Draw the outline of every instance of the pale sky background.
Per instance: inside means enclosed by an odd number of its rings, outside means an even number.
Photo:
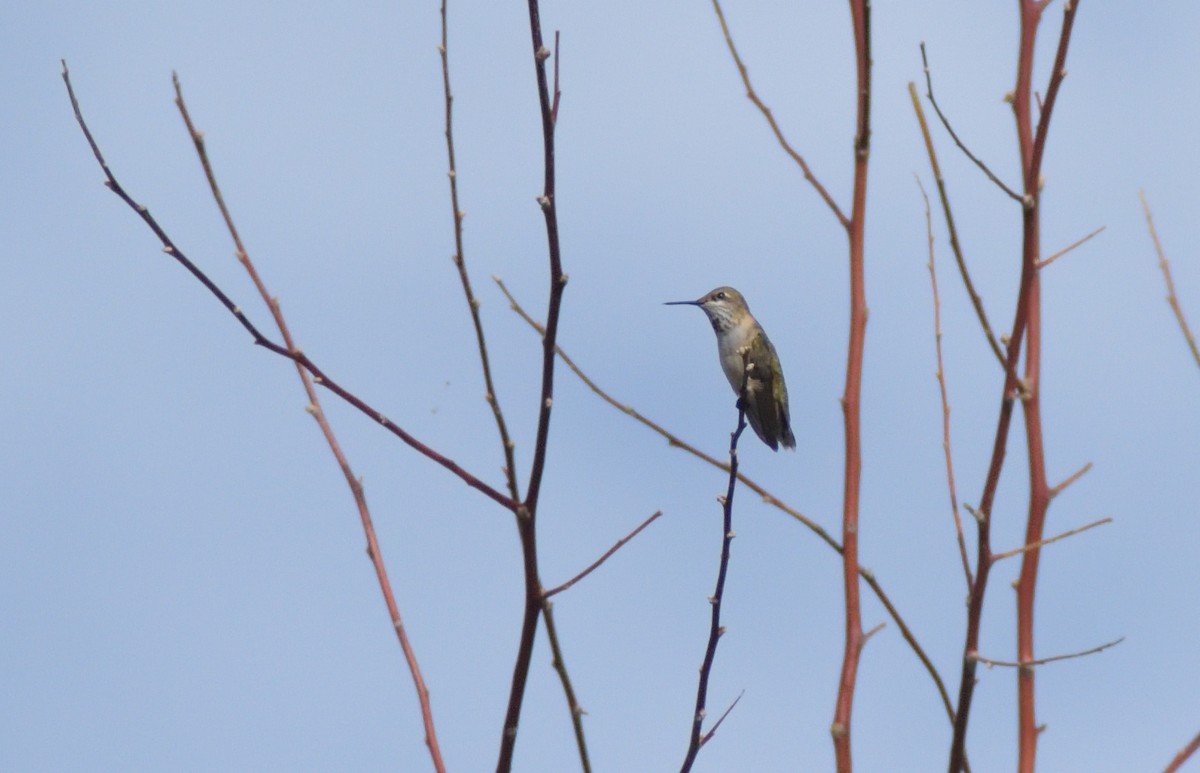
[[[429,770],[415,697],[371,570],[351,496],[305,408],[293,368],[259,348],[110,192],[71,116],[57,61],[66,57],[91,126],[122,183],[265,330],[269,320],[233,254],[174,105],[169,76],[177,70],[248,248],[305,350],[334,376],[409,430],[499,487],[501,456],[456,275],[445,169],[437,3],[227,3],[9,3],[0,14],[0,172],[5,184],[0,271],[0,770]],[[1044,435],[1052,480],[1092,460],[1096,469],[1052,504],[1048,535],[1110,515],[1116,523],[1045,549],[1037,611],[1037,653],[1047,657],[1127,637],[1116,649],[1038,670],[1041,771],[1157,771],[1200,729],[1199,374],[1170,313],[1136,194],[1147,189],[1186,309],[1200,325],[1198,108],[1200,6],[1184,0],[1115,4],[1084,0],[1046,153],[1043,246],[1047,255],[1102,224],[1108,231],[1045,272]],[[747,434],[743,471],[832,530],[839,531],[847,299],[845,236],[746,100],[709,3],[544,3],[546,37],[562,30],[558,198],[567,286],[559,341],[598,382],[683,437],[719,455],[734,421],[733,401],[700,311],[660,306],[729,283],[743,290],[777,346],[788,378],[798,450],[774,455]],[[877,0],[874,12],[874,102],[866,264],[870,309],[864,385],[862,559],[878,576],[953,690],[958,682],[966,598],[945,491],[923,208],[912,173],[932,182],[905,86],[922,75],[917,43],[927,40],[940,100],[969,144],[1014,186],[1018,180],[1012,113],[1001,99],[1015,78],[1016,3]],[[555,606],[597,771],[676,770],[685,750],[719,549],[721,473],[681,453],[603,403],[560,369],[539,533],[544,582],[563,582],[656,509],[666,515]],[[430,689],[443,752],[453,771],[493,768],[518,633],[522,573],[512,517],[327,394],[323,401],[370,501],[399,602]],[[746,692],[695,768],[704,771],[832,770],[829,728],[843,643],[840,562],[813,534],[742,489],[710,705],[715,713]],[[467,252],[524,481],[532,452],[540,347],[488,279],[496,273],[541,317],[546,288],[539,123],[524,4],[452,2],[451,57]],[[851,38],[846,3],[730,2],[725,10],[760,93],[835,197],[848,207],[853,123]],[[890,623],[864,650],[852,730],[859,771],[943,770],[951,731],[931,681]],[[935,220],[959,497],[977,504],[994,431],[1001,381],[955,273],[941,218]],[[1010,326],[1019,258],[1019,210],[955,151],[940,127],[936,134],[970,264],[997,329]],[[567,709],[540,632],[516,752],[521,771],[578,770]],[[981,669],[968,745],[975,773],[1014,769],[1015,673]],[[995,549],[1020,545],[1025,504],[1024,431],[1016,421],[995,516]],[[1015,658],[1014,560],[997,565],[987,600],[982,648],[989,658]],[[1044,85],[1062,11],[1053,5],[1038,45],[1038,83]],[[888,619],[864,585],[864,627]]]

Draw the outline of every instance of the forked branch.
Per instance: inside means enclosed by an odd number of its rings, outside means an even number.
[[[440,772],[445,770],[436,734],[428,692],[394,597],[361,482],[354,474],[321,406],[314,384],[315,370],[295,345],[277,299],[271,296],[243,244],[219,187],[206,150],[203,134],[195,128],[183,98],[178,76],[173,76],[177,105],[197,152],[212,193],[234,243],[238,260],[246,269],[273,318],[286,346],[281,347],[267,340],[215,284],[182,254],[145,207],[134,201],[119,184],[103,156],[82,115],[65,61],[62,62],[62,74],[76,119],[106,177],[106,185],[140,216],[162,242],[164,251],[183,265],[231,311],[258,343],[293,360],[309,402],[306,409],[315,419],[346,480],[356,504],[368,546],[368,553],[418,696],[425,732],[425,740],[435,769]]]

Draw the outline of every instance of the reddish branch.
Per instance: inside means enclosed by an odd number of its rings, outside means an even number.
[[[1174,773],[1181,769],[1182,765],[1200,748],[1200,733],[1198,733],[1184,748],[1180,750],[1164,770],[1163,773]]]
[[[555,195],[555,111],[545,64],[551,53],[543,42],[538,0],[528,0],[532,48],[542,123],[544,179],[543,193],[537,199],[545,219],[549,264],[549,296],[543,345],[541,397],[533,460],[526,494],[516,512],[518,532],[522,551],[525,582],[525,599],[521,633],[516,657],[497,766],[498,773],[510,771],[535,635],[545,600],[538,569],[536,530],[537,509],[545,465],[553,397],[555,349],[562,295],[567,279],[562,270]]]
[[[145,207],[139,204],[128,195],[113,175],[83,117],[64,60],[62,74],[76,119],[97,161],[106,175],[106,186],[139,215],[160,240],[166,253],[174,258],[199,280],[238,320],[259,345],[294,361],[309,401],[308,411],[313,415],[352,492],[368,544],[368,555],[374,567],[386,605],[418,694],[427,742],[435,770],[445,771],[434,726],[428,691],[402,621],[390,584],[361,483],[355,476],[323,412],[313,383],[320,383],[351,402],[368,415],[379,416],[378,412],[334,385],[295,345],[277,300],[271,296],[246,251],[223,198],[207,155],[202,133],[194,127],[182,96],[178,77],[173,78],[177,104],[196,149],[215,200],[234,242],[237,258],[247,270],[262,298],[267,304],[286,345],[280,346],[268,340],[215,284],[181,252]],[[392,429],[417,448],[487,493],[499,494],[463,471],[455,464],[427,448],[393,425]]]
[[[831,727],[838,770],[842,773],[852,771],[850,726],[857,669],[864,638],[862,630],[859,593],[858,528],[861,473],[860,402],[863,357],[867,311],[865,295],[864,255],[866,190],[870,136],[870,0],[850,0],[856,62],[856,129],[854,141],[854,188],[850,215],[846,215],[810,170],[803,157],[789,145],[769,109],[753,89],[745,66],[734,44],[718,0],[712,0],[726,41],[737,67],[748,97],[764,116],[781,145],[847,231],[849,239],[850,286],[850,322],[845,389],[842,398],[845,433],[845,452],[842,549],[845,602],[845,647],[833,722]]]
[[[1036,265],[1040,255],[1040,207],[1041,167],[1052,114],[1066,71],[1066,56],[1079,0],[1065,0],[1063,21],[1056,54],[1035,134],[1029,130],[1032,120],[1030,90],[1034,43],[1044,5],[1038,0],[1022,0],[1020,55],[1017,84],[1013,103],[1022,158],[1025,196],[1023,266],[1030,275],[1025,372],[1026,397],[1023,401],[1030,482],[1030,495],[1024,543],[1030,546],[1043,538],[1046,514],[1051,494],[1046,472],[1040,397],[1041,336],[1040,271]],[[1024,553],[1017,588],[1017,660],[1022,663],[1035,661],[1033,636],[1036,587],[1041,550],[1035,547]],[[1022,773],[1034,773],[1038,730],[1035,707],[1035,670],[1023,668],[1018,670],[1018,723],[1019,745],[1018,770]]]
[[[864,639],[861,621],[858,548],[860,483],[861,479],[861,384],[867,314],[864,262],[866,195],[870,134],[870,0],[852,0],[850,4],[856,56],[857,109],[856,132],[854,140],[854,185],[851,212],[848,224],[850,269],[850,323],[845,390],[842,399],[845,433],[845,461],[843,507],[843,576],[845,599],[845,646],[833,721],[831,727],[838,773],[849,773],[852,769],[851,744],[851,719],[857,670]]]
[[[1013,101],[1021,160],[1023,185],[1022,208],[1023,226],[1021,278],[1014,322],[1006,356],[1006,374],[992,456],[979,508],[978,551],[975,580],[970,593],[959,697],[949,763],[951,773],[962,770],[965,758],[965,741],[976,678],[982,610],[990,570],[996,558],[990,547],[990,529],[994,500],[1002,469],[1014,402],[1019,396],[1023,403],[1030,479],[1030,494],[1027,519],[1023,563],[1018,585],[1018,663],[1033,663],[1033,608],[1042,536],[1051,490],[1046,478],[1040,406],[1041,320],[1039,268],[1041,163],[1055,102],[1065,71],[1065,59],[1078,0],[1067,0],[1057,54],[1035,133],[1032,118],[1032,77],[1034,42],[1045,3],[1040,0],[1020,0],[1020,33],[1017,80]],[[1032,772],[1036,755],[1037,730],[1034,697],[1034,668],[1018,668],[1019,771]],[[1014,372],[1025,336],[1028,340],[1023,380],[1016,382]]]
[[[701,730],[706,714],[707,689],[718,642],[725,630],[720,621],[720,616],[732,540],[735,535],[732,526],[733,503],[737,480],[738,459],[737,446],[739,438],[746,426],[744,405],[747,380],[750,368],[746,365],[747,359],[743,353],[743,377],[739,393],[742,397],[738,401],[738,416],[735,430],[731,434],[729,451],[730,469],[726,495],[722,497],[723,521],[722,543],[717,580],[713,595],[708,598],[711,606],[710,631],[704,657],[700,668],[695,709],[692,720],[688,749],[680,773],[690,771],[700,748],[728,713],[722,716],[707,736],[702,736]]]

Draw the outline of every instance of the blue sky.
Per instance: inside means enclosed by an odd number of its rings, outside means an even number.
[[[0,264],[0,615],[0,767],[9,770],[427,770],[416,700],[366,558],[352,498],[308,415],[292,368],[258,347],[107,190],[69,111],[57,61],[65,57],[90,124],[121,182],[157,216],[176,242],[264,326],[269,319],[237,263],[174,105],[169,78],[176,69],[248,248],[304,349],[330,373],[410,431],[498,486],[502,460],[451,255],[436,4],[195,3],[13,4],[0,19],[0,171],[9,185],[0,217],[7,257]],[[1048,255],[1102,224],[1105,233],[1045,271],[1044,404],[1049,475],[1059,480],[1090,460],[1096,468],[1052,505],[1048,534],[1110,516],[1116,521],[1044,552],[1035,639],[1040,656],[1076,651],[1125,635],[1119,648],[1038,671],[1042,770],[1157,771],[1200,727],[1196,461],[1200,456],[1200,376],[1171,317],[1136,193],[1148,191],[1184,306],[1200,324],[1196,76],[1200,8],[1179,0],[1155,4],[1082,3],[1045,161],[1043,251]],[[830,529],[839,529],[847,289],[844,235],[746,100],[709,4],[544,4],[544,28],[562,30],[558,200],[568,284],[559,341],[602,386],[687,439],[719,455],[735,416],[701,312],[660,306],[729,283],[743,290],[784,360],[798,450],[774,455],[748,436],[743,471]],[[939,99],[973,149],[1015,185],[1015,131],[1004,95],[1014,80],[1015,3],[875,3],[873,127],[866,256],[869,309],[864,390],[862,552],[948,682],[956,685],[966,610],[942,467],[924,214],[913,173],[931,182],[905,85],[921,76],[918,42],[927,41]],[[539,531],[544,581],[561,583],[656,509],[666,514],[599,571],[556,600],[556,615],[597,770],[671,770],[683,759],[719,546],[721,473],[689,458],[604,404],[561,369]],[[323,402],[369,499],[399,603],[430,688],[443,751],[452,770],[493,766],[519,625],[521,569],[512,517],[327,395]],[[842,643],[840,563],[811,533],[742,490],[710,706],[745,697],[700,757],[697,770],[830,770],[830,724]],[[523,5],[452,3],[450,46],[466,258],[476,285],[522,478],[528,474],[537,410],[539,344],[487,279],[495,273],[540,317],[546,290],[539,122]],[[759,92],[837,200],[849,199],[853,111],[849,19],[845,4],[727,3],[725,11]],[[938,770],[951,732],[929,678],[891,625],[865,648],[853,720],[859,770]],[[977,504],[994,430],[1000,382],[934,219],[959,498]],[[935,132],[973,274],[998,329],[1011,325],[1019,255],[1019,211]],[[539,635],[517,750],[518,770],[570,770],[577,764],[564,700]],[[1013,769],[1016,679],[1009,669],[982,670],[968,744],[975,773]],[[995,569],[982,632],[985,656],[1013,660],[1016,560]],[[1016,426],[995,512],[997,550],[1021,543],[1026,466]],[[1043,84],[1061,11],[1051,7],[1037,49]],[[887,617],[865,593],[864,625]]]

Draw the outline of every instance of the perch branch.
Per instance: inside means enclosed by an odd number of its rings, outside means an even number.
[[[729,450],[730,470],[726,494],[721,499],[723,514],[722,545],[715,591],[709,599],[711,610],[710,631],[704,657],[700,668],[695,709],[692,720],[688,747],[680,773],[686,773],[691,770],[698,752],[704,740],[701,730],[706,711],[707,689],[718,642],[725,630],[720,621],[720,614],[730,554],[730,546],[735,534],[732,527],[733,503],[737,480],[738,456],[737,447],[739,439],[746,426],[744,407],[747,401],[747,384],[751,368],[748,352],[742,351],[743,370],[737,405],[737,421],[735,430],[731,433]]]

